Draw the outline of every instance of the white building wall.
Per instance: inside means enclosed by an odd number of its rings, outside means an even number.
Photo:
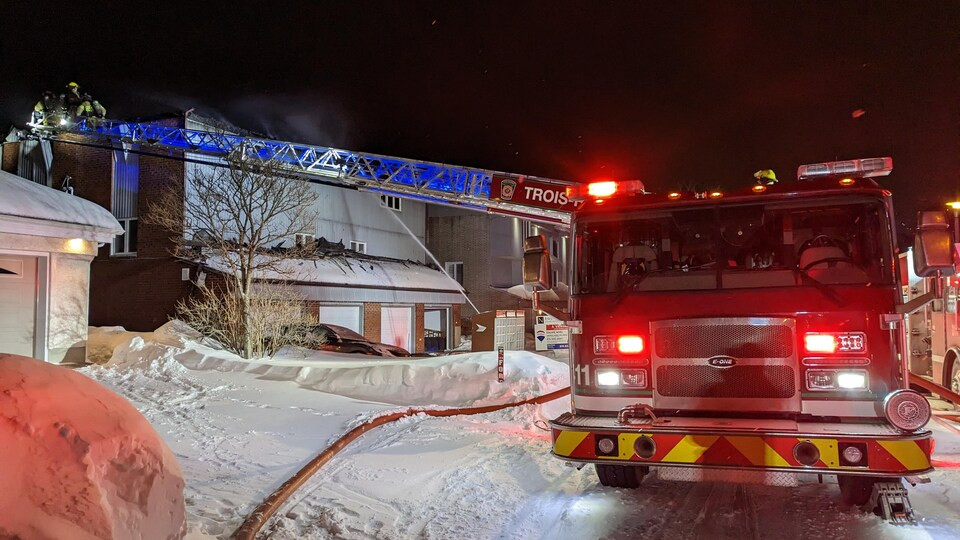
[[[0,233],[0,254],[9,253],[39,257],[45,259],[41,267],[39,284],[45,289],[37,292],[41,295],[40,308],[42,322],[35,331],[44,343],[45,360],[54,363],[82,363],[86,361],[87,345],[89,282],[90,264],[98,250],[96,242],[77,239],[43,237],[19,234]]]
[[[367,254],[425,262],[425,253],[414,238],[404,230],[401,221],[421,242],[425,242],[426,219],[426,203],[407,199],[402,200],[400,212],[382,206],[379,194],[322,185],[316,185],[318,197],[316,206],[319,216],[316,226],[316,236],[335,242],[342,241],[348,249],[351,241],[366,242]]]

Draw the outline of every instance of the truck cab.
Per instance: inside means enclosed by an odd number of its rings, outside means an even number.
[[[719,479],[790,484],[798,473],[836,474],[844,501],[863,505],[877,482],[931,471],[930,406],[922,395],[909,389],[898,259],[891,194],[873,179],[893,169],[890,157],[801,166],[798,182],[747,186],[737,191],[647,193],[640,182],[602,182],[571,189],[570,197],[581,202],[570,220],[573,239],[571,293],[566,317],[571,324],[571,410],[552,421],[553,455],[565,461],[594,464],[603,486],[636,488],[652,467],[669,479]],[[944,271],[948,265],[933,238],[943,231],[935,215],[921,225],[936,231],[919,240],[922,272]],[[525,261],[525,280],[543,289],[551,284],[535,239],[530,240]]]

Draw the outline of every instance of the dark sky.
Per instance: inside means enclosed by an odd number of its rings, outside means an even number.
[[[23,125],[41,91],[75,80],[105,104],[111,117],[128,118],[193,107],[244,127],[295,141],[579,181],[602,176],[643,179],[651,190],[666,190],[680,185],[731,186],[750,181],[753,170],[772,167],[782,179],[793,180],[797,164],[841,158],[893,155],[895,176],[883,182],[894,190],[902,220],[917,209],[960,196],[960,2],[577,2],[139,2],[34,2],[5,0],[0,33],[0,120]]]

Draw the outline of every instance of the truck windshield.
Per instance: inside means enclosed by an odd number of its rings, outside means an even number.
[[[760,204],[687,209],[651,210],[584,220],[577,224],[575,293],[609,293],[627,289],[638,291],[694,290],[802,286],[814,281],[827,285],[884,285],[892,283],[892,247],[887,230],[884,206],[879,202],[842,203],[820,200],[787,204]]]

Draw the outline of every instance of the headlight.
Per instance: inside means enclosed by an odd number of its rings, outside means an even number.
[[[889,394],[884,401],[884,412],[887,419],[892,425],[904,431],[912,432],[924,426],[931,419],[931,408],[929,403],[922,395],[915,391],[906,389],[900,389]]]
[[[841,371],[837,373],[836,378],[838,387],[842,389],[866,389],[866,372],[860,371]]]
[[[609,371],[597,371],[597,382],[598,386],[618,386],[620,383],[620,375],[618,371]]]
[[[644,369],[625,369],[621,370],[603,369],[596,372],[596,381],[598,386],[605,386],[609,387],[620,386],[628,388],[647,388],[647,371]]]
[[[808,390],[833,390],[837,389],[846,390],[863,390],[867,389],[867,372],[863,370],[808,370],[806,376]]]

